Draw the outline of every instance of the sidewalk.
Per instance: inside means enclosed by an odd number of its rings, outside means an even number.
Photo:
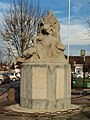
[[[71,100],[72,104],[81,105],[86,105],[90,106],[90,89],[72,89],[71,92]]]
[[[90,95],[90,89],[72,89],[71,91],[71,95]]]

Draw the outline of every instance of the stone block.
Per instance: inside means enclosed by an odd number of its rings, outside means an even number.
[[[21,75],[21,96],[20,103],[21,107],[30,108],[28,109],[43,110],[51,110],[62,109],[70,107],[71,103],[71,81],[70,74],[71,74],[70,70],[70,66],[69,64],[59,63],[24,63],[22,64]]]

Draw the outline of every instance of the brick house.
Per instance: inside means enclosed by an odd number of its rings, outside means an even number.
[[[71,71],[74,72],[75,71],[75,67],[82,67],[83,69],[83,65],[86,66],[84,67],[85,71],[86,72],[90,73],[90,56],[85,56],[85,64],[84,61],[83,57],[79,56],[70,56],[69,59],[69,61],[71,65]]]
[[[0,63],[0,71],[6,71],[7,69],[7,65],[3,63]]]

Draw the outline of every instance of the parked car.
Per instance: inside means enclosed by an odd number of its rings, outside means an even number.
[[[83,75],[82,74],[74,73],[76,72],[72,73],[73,77],[76,78],[83,78]]]
[[[19,80],[20,80],[21,75],[19,71],[18,73],[15,73],[16,76],[18,81]]]
[[[83,76],[84,78],[83,73],[74,73],[76,72],[72,73],[73,77],[79,78],[83,78]],[[90,74],[86,73],[85,74],[85,78],[90,78]]]
[[[77,74],[77,78],[83,78],[83,75],[81,74]]]
[[[19,73],[11,72],[6,72],[5,74],[9,76],[11,81],[21,80],[20,79],[20,74]]]
[[[88,78],[90,78],[90,74],[88,74]]]
[[[17,80],[16,73],[12,72],[8,72],[6,73],[10,78],[10,80],[15,81]]]
[[[4,78],[2,74],[0,74],[0,83],[1,85],[4,80]]]

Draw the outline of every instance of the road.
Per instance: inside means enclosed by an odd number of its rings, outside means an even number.
[[[19,88],[20,86],[20,81],[15,81],[17,82],[12,82],[4,84],[1,84],[0,87],[1,88],[7,89],[11,87],[15,88]]]
[[[8,93],[7,93],[9,89],[10,87],[11,89],[11,87],[15,89],[15,101],[18,102],[19,102],[20,98],[20,81],[16,81],[18,82],[12,82],[5,84],[0,85],[0,102],[4,101],[8,101],[7,100]],[[4,100],[4,98],[5,98],[5,99]]]

